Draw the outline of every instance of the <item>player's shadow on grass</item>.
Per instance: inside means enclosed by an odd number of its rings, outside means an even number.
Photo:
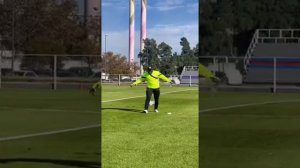
[[[98,168],[101,166],[100,162],[91,162],[87,161],[69,160],[65,160],[51,159],[47,159],[29,158],[8,158],[6,159],[0,159],[0,164],[6,164],[18,162],[23,162],[30,163],[28,162],[37,163],[49,163],[59,165],[70,166],[78,168]]]
[[[101,108],[101,110],[116,110],[130,112],[141,112],[143,111],[139,109],[135,109],[123,108]]]

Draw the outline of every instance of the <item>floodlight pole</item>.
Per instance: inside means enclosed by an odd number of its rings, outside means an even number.
[[[134,63],[134,35],[135,37],[134,32],[134,27],[135,19],[134,21],[135,11],[135,2],[134,0],[130,0],[129,5],[130,5],[129,20],[129,63],[132,64]]]
[[[142,54],[144,47],[145,41],[144,41],[146,38],[146,29],[147,13],[147,0],[141,0],[141,19],[140,36],[140,51]],[[140,60],[140,75],[144,74],[143,73],[143,66],[141,61],[141,57]]]

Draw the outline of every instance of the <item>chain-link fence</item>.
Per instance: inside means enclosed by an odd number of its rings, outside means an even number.
[[[102,84],[106,84],[123,85],[128,85],[141,77],[140,75],[121,74],[106,74],[102,73],[101,80],[102,78]],[[167,77],[172,81],[174,85],[187,86],[198,86],[198,74],[197,76],[193,75],[184,75],[186,76],[178,75],[172,75]],[[161,85],[171,85],[167,82],[161,82]],[[195,77],[197,77],[197,80],[195,80]],[[142,83],[142,85],[145,84],[147,83]],[[186,80],[187,79],[189,80]]]
[[[100,72],[100,65],[101,55],[54,55],[36,54],[16,55],[13,60],[11,55],[6,55],[2,52],[1,56],[0,65],[1,69],[0,78],[0,86],[3,88],[9,87],[26,88],[49,88],[53,89],[64,88],[83,88],[90,87],[92,83],[100,80],[101,73]]]
[[[45,88],[49,89],[72,88],[85,88],[89,87],[94,83],[101,80],[103,84],[130,85],[129,84],[140,78],[140,75],[120,74],[108,74],[101,71],[101,55],[62,55],[40,54],[29,54],[17,55],[12,58],[12,55],[1,51],[0,70],[1,68],[0,79],[0,88]],[[198,70],[193,68],[193,73],[182,75],[176,75],[168,76],[173,82],[174,84],[186,86],[198,86]],[[161,82],[162,85],[170,85],[167,83]]]

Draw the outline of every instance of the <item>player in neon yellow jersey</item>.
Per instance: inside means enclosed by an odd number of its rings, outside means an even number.
[[[101,81],[99,81],[93,84],[91,90],[90,88],[89,93],[95,96],[95,95],[98,89],[99,91],[101,88]]]
[[[172,83],[170,79],[169,79],[157,70],[156,68],[149,67],[145,69],[147,70],[146,71],[142,76],[142,77],[137,80],[130,85],[131,87],[134,86],[135,86],[145,81],[147,82],[146,97],[144,108],[144,113],[148,113],[149,102],[150,102],[152,94],[154,95],[155,104],[154,105],[155,112],[159,112],[158,109],[159,104],[160,88],[160,79],[166,82]]]
[[[199,75],[205,77],[207,81],[208,80],[212,81],[216,83],[220,81],[221,80],[217,77],[208,69],[203,65],[199,63]]]

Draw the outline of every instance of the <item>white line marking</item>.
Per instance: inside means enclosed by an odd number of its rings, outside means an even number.
[[[57,134],[62,133],[77,131],[86,129],[100,127],[100,124],[96,124],[98,125],[93,125],[81,127],[67,129],[52,131],[37,133],[21,135],[8,137],[0,137],[0,142],[14,140],[16,140],[28,138],[41,136]],[[131,97],[118,99],[103,101],[102,101],[103,103],[107,102],[111,102],[116,101],[130,99],[142,97],[145,97],[143,96],[134,96],[136,97]],[[194,90],[198,90],[196,89],[189,89],[185,90],[182,90],[169,92],[161,93],[163,94],[167,94],[179,92]],[[52,110],[59,111],[64,111],[66,110],[52,109],[46,109],[50,111]],[[29,109],[28,107],[28,110],[39,110],[37,109]]]
[[[212,111],[222,110],[226,109],[230,109],[242,107],[254,106],[263,105],[270,104],[283,103],[298,102],[300,101],[300,99],[295,99],[293,100],[276,101],[270,101],[258,103],[254,103],[242,104],[237,105],[227,106],[212,108],[201,110],[200,109],[200,113],[202,113]]]
[[[3,137],[1,138],[0,136],[0,142],[15,140],[23,139],[28,138],[41,136],[57,134],[62,133],[77,131],[83,130],[87,129],[100,127],[100,124],[94,124],[96,125],[92,125],[80,127],[75,128],[65,129],[60,130],[52,131],[37,133],[21,135],[8,137]]]
[[[123,98],[110,100],[102,101],[102,103],[112,102],[117,101],[131,99],[143,97],[146,97],[144,95],[142,96],[138,96]],[[194,90],[198,90],[196,89],[188,89],[186,90],[182,90],[169,92],[160,93],[163,94],[167,94],[181,92]]]

